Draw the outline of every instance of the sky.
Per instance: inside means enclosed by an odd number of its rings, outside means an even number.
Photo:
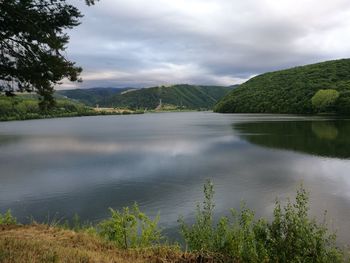
[[[145,87],[176,84],[217,85],[231,85],[241,83],[258,74],[271,71],[328,60],[350,57],[350,0],[146,0],[100,0],[95,6],[87,7],[82,0],[69,0],[70,3],[78,7],[84,15],[81,25],[69,31],[70,41],[65,52],[68,58],[83,67],[82,83],[64,82],[58,89],[104,87]]]

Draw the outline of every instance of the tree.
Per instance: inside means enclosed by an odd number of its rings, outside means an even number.
[[[36,91],[40,96],[40,108],[45,111],[51,109],[54,105],[54,101],[53,94],[55,85],[60,83],[63,78],[67,78],[71,81],[80,81],[79,76],[82,70],[72,62],[66,59],[63,53],[69,40],[66,30],[78,26],[82,15],[77,8],[67,3],[66,0],[0,0],[0,91],[5,92],[6,95],[13,95],[14,91]],[[84,0],[89,5],[94,4],[94,0]]]
[[[341,114],[348,115],[350,114],[350,91],[348,90],[342,92],[341,93],[338,99],[337,98],[336,107],[337,113]]]
[[[312,98],[311,101],[313,106],[318,112],[322,112],[331,111],[333,106],[334,106],[339,96],[339,92],[333,89],[320,89],[322,90],[318,90]]]

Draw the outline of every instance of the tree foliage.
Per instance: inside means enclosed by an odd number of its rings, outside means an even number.
[[[350,114],[350,101],[347,94],[350,90],[350,59],[343,59],[341,60],[329,61],[290,69],[262,74],[251,79],[229,93],[214,107],[216,112],[231,113],[294,113],[298,114],[315,113],[315,109],[311,103],[311,99],[320,88],[329,89],[333,89],[339,92],[339,99],[334,106],[335,112],[345,114]]]
[[[321,112],[332,111],[332,107],[334,106],[336,102],[339,97],[339,92],[333,89],[322,89],[318,91],[317,91],[311,100],[313,107],[319,112]]]
[[[42,98],[40,104],[41,110],[47,110],[53,107],[54,103],[53,93],[55,85],[60,83],[63,78],[67,78],[72,81],[78,81],[82,69],[70,61],[65,58],[64,54],[69,38],[66,31],[79,25],[82,15],[78,9],[64,0],[0,0],[0,90],[5,91],[7,95],[12,95],[14,91],[36,91]],[[95,2],[91,0],[85,0],[86,4],[90,5]]]

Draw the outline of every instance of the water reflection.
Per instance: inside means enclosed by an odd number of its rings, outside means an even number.
[[[20,140],[21,137],[20,136],[8,135],[0,135],[0,147],[2,147],[9,144],[15,143],[15,142]]]
[[[60,218],[71,218],[77,212],[83,220],[95,221],[108,217],[108,207],[119,208],[138,202],[143,210],[151,216],[161,213],[161,225],[175,237],[178,216],[183,215],[187,221],[193,220],[195,203],[202,199],[202,185],[208,177],[214,181],[216,192],[216,216],[224,215],[231,208],[239,208],[242,199],[260,216],[270,217],[276,196],[283,198],[293,195],[298,184],[303,181],[312,194],[312,213],[320,216],[326,208],[334,221],[334,226],[342,227],[339,232],[341,242],[349,243],[350,229],[350,179],[348,175],[350,161],[345,159],[319,157],[316,151],[323,147],[323,156],[339,156],[339,149],[334,149],[336,144],[349,149],[346,134],[349,122],[334,120],[324,121],[292,116],[254,115],[223,115],[211,113],[185,113],[153,114],[133,116],[115,116],[44,120],[4,123],[0,124],[0,188],[0,213],[10,208],[20,221],[26,221],[30,215],[39,221],[56,214]],[[277,151],[270,148],[286,149],[294,151]],[[349,153],[343,148],[342,158]],[[311,154],[299,154],[305,149]]]
[[[289,150],[326,157],[341,158],[350,158],[350,122],[345,120],[330,120],[326,121],[322,120],[312,120],[310,121],[274,121],[252,122],[243,122],[233,124],[234,130],[238,131],[241,138],[251,143],[262,146],[272,148]]]

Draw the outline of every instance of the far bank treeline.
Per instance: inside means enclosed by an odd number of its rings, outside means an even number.
[[[155,110],[164,111],[212,110],[215,104],[234,87],[212,86],[202,86],[184,85],[163,86],[139,89],[125,88],[102,88],[80,89],[56,91],[54,105],[48,110],[43,111],[40,107],[41,97],[34,94],[24,93],[18,93],[11,96],[6,96],[0,93],[0,121],[20,120],[46,118],[83,116],[104,115],[137,114]]]
[[[34,94],[24,94],[8,97],[0,94],[0,121],[26,120],[33,119],[43,119],[48,118],[69,117],[88,116],[107,115],[117,115],[140,114],[144,112],[140,111],[133,111],[126,109],[105,110],[103,109],[99,110],[86,106],[85,104],[68,99],[62,98],[56,98],[54,105],[50,110],[43,111],[40,106],[41,100]]]
[[[233,90],[228,94],[215,106],[214,111],[224,113],[285,113],[302,114],[323,113],[350,114],[350,59],[342,59],[303,66],[285,70],[267,73],[255,77]]]

